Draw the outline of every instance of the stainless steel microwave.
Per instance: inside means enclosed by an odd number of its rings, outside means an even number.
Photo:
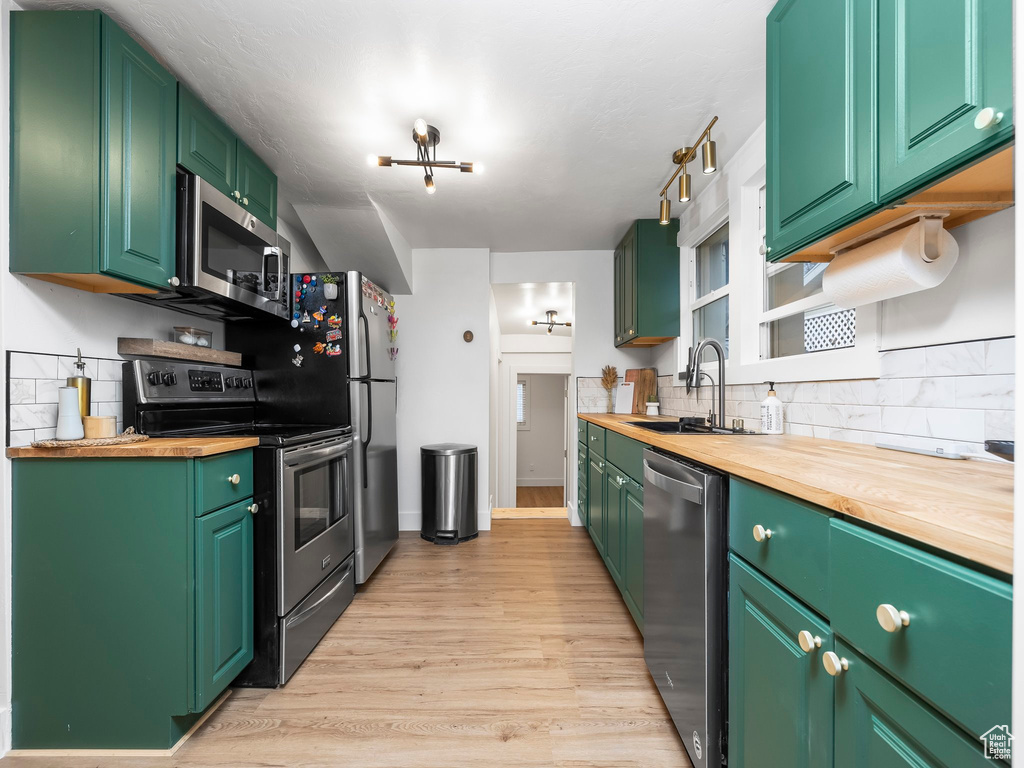
[[[198,176],[179,167],[176,178],[176,267],[167,289],[153,294],[138,294],[129,296],[138,300],[191,314],[220,319],[247,318],[267,313],[284,318],[289,316],[288,290],[290,243],[239,204]]]

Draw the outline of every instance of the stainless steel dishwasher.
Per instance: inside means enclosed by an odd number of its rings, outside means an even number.
[[[644,645],[646,662],[695,768],[719,768],[724,762],[726,737],[725,718],[727,693],[726,660],[726,529],[723,476],[704,468],[648,449],[644,454]]]

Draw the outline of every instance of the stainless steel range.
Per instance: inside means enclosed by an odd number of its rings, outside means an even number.
[[[262,423],[257,419],[258,401],[252,370],[166,361],[140,360],[124,364],[124,420],[141,433],[163,437],[206,436],[256,436],[260,442],[254,453],[254,498],[258,511],[254,519],[254,545],[255,657],[235,684],[271,688],[287,681],[352,600],[355,585],[354,560],[352,458],[353,442],[350,428],[326,425]]]

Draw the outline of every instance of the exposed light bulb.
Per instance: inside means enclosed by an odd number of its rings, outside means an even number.
[[[547,328],[547,332],[546,330],[547,335],[552,335],[553,331],[553,326],[550,326],[550,324]]]
[[[471,163],[472,168],[472,172],[477,175],[480,175],[484,173],[485,169],[484,165],[480,163]]]
[[[424,119],[421,118],[417,118],[414,123],[414,129],[417,134],[422,137],[427,137],[427,125]]]
[[[661,199],[660,206],[660,210],[659,221],[661,225],[668,225],[670,222],[670,202],[667,197]]]
[[[435,193],[435,187],[433,179],[429,173],[424,176],[424,180],[426,188],[426,192],[431,195]]]
[[[679,192],[678,199],[680,203],[687,202],[691,200],[691,177],[688,172],[684,172],[679,177]]]
[[[367,155],[367,165],[374,167],[378,166],[379,164],[378,156],[372,155]]]

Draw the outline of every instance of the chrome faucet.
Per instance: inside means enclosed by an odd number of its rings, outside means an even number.
[[[710,347],[715,350],[718,358],[718,401],[719,405],[718,414],[718,427],[725,429],[725,397],[724,388],[725,366],[725,354],[722,345],[713,338],[705,338],[700,341],[694,351],[688,367],[689,378],[687,383],[689,387],[697,388],[701,387],[701,375],[700,364],[701,356],[705,348]],[[715,426],[712,412],[712,416],[709,421],[709,426]],[[712,407],[714,402],[714,381],[712,387]]]

